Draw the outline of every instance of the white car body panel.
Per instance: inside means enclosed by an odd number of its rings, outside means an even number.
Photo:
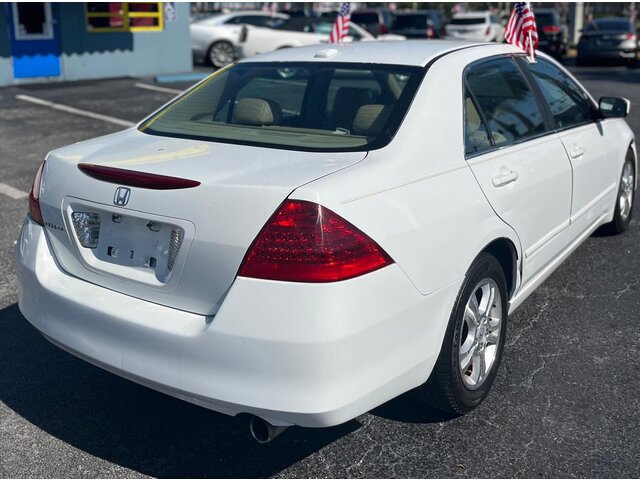
[[[515,259],[509,311],[513,311],[598,226],[612,219],[615,194],[603,193],[619,177],[627,148],[635,149],[632,131],[621,118],[598,122],[610,148],[605,156],[601,143],[590,144],[579,130],[557,133],[465,160],[462,74],[468,64],[489,56],[519,52],[511,45],[467,45],[456,42],[404,41],[331,46],[337,52],[329,58],[313,58],[320,47],[281,50],[249,60],[253,62],[360,62],[430,66],[396,135],[387,146],[369,152],[315,153],[150,136],[134,129],[56,150],[49,155],[40,198],[45,228],[27,217],[16,247],[16,268],[21,283],[20,308],[28,321],[59,346],[106,369],[166,393],[226,414],[251,413],[278,425],[328,426],[345,422],[426,381],[436,361],[456,297],[472,260],[495,240],[511,245]],[[88,178],[75,167],[82,161],[200,180],[201,188],[167,193],[132,188],[131,203],[122,210],[134,215],[172,218],[193,225],[189,248],[183,254],[180,281],[165,290],[88,269],[73,252],[72,234],[62,214],[67,197],[80,198],[112,208],[115,185]],[[349,280],[319,284],[260,280],[234,276],[244,253],[268,218],[285,198],[313,201],[333,211],[372,237],[396,263]],[[504,164],[519,171],[518,182],[499,189],[489,184]],[[576,140],[585,146],[585,165],[570,161],[563,147]],[[526,251],[538,246],[539,252],[527,264]],[[577,218],[578,205],[590,206]]]
[[[504,28],[500,23],[491,21],[491,15],[488,13],[477,13],[470,12],[466,13],[460,13],[453,16],[454,19],[463,18],[480,18],[484,19],[484,23],[480,24],[460,25],[450,23],[445,26],[446,35],[448,39],[456,39],[475,42],[488,42],[492,41],[501,42],[504,37]]]
[[[63,269],[75,276],[116,291],[121,291],[160,304],[204,315],[215,314],[235,276],[246,250],[268,218],[288,194],[299,186],[362,160],[366,154],[361,152],[334,154],[286,151],[264,148],[209,143],[200,141],[154,136],[132,129],[56,150],[49,154],[43,180],[43,197],[41,208],[48,224],[63,228],[47,227],[50,242]],[[135,276],[129,269],[119,269],[110,263],[98,260],[91,252],[81,255],[84,250],[76,241],[69,213],[62,213],[72,201],[78,205],[97,206],[123,216],[170,223],[185,228],[185,237],[174,272],[167,282],[158,282],[154,276],[148,277]],[[130,202],[123,208],[112,204],[117,185],[89,178],[76,167],[83,162],[104,166],[123,167],[142,172],[149,171],[162,175],[184,177],[186,172],[193,172],[203,184],[199,188],[172,191],[170,204],[165,201],[167,191],[131,188]]]

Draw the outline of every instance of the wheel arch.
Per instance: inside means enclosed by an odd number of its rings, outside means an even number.
[[[516,247],[510,239],[505,237],[501,237],[492,241],[483,248],[480,253],[486,252],[494,256],[500,264],[503,270],[507,284],[507,288],[508,298],[511,299],[514,295],[518,286],[518,252]]]
[[[638,187],[638,158],[637,151],[634,138],[632,139],[629,145],[628,149],[632,154],[634,159],[634,163],[635,185],[636,190]]]

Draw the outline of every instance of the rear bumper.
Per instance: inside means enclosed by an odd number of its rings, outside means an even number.
[[[229,415],[248,413],[260,416],[276,425],[329,426],[345,422],[424,382],[428,377],[438,354],[448,318],[460,284],[456,282],[429,296],[421,295],[396,264],[355,279],[331,284],[310,285],[237,278],[215,317],[205,317],[154,304],[103,288],[68,275],[59,269],[51,253],[44,230],[27,217],[16,248],[16,266],[21,285],[20,308],[25,317],[52,342],[77,356],[119,375],[168,394]]]
[[[578,57],[582,58],[607,59],[632,59],[636,57],[637,53],[637,49],[632,47],[628,48],[605,48],[583,47],[578,49]]]

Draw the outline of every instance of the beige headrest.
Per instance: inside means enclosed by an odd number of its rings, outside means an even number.
[[[392,110],[392,105],[372,104],[360,106],[355,116],[352,127],[352,133],[362,135],[375,135],[379,134],[386,124],[389,116]]]
[[[476,132],[480,128],[481,122],[479,115],[471,99],[467,96],[465,103],[466,116],[467,132],[470,135]]]
[[[234,110],[233,117],[233,123],[248,125],[254,125],[258,126],[279,124],[282,116],[281,108],[277,103],[270,100],[250,97],[246,97],[239,100]]]

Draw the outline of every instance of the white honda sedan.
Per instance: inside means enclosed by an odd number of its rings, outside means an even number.
[[[409,41],[279,50],[220,70],[131,129],[52,151],[38,172],[16,252],[21,287],[20,308],[26,318],[56,345],[109,371],[174,396],[223,413],[252,415],[253,436],[266,442],[288,425],[323,427],[343,423],[413,388],[431,407],[461,415],[482,403],[495,379],[507,333],[507,317],[598,227],[619,234],[630,224],[638,164],[633,133],[623,119],[630,107],[624,98],[606,97],[598,102],[560,65],[542,53],[534,64],[512,46]]]

